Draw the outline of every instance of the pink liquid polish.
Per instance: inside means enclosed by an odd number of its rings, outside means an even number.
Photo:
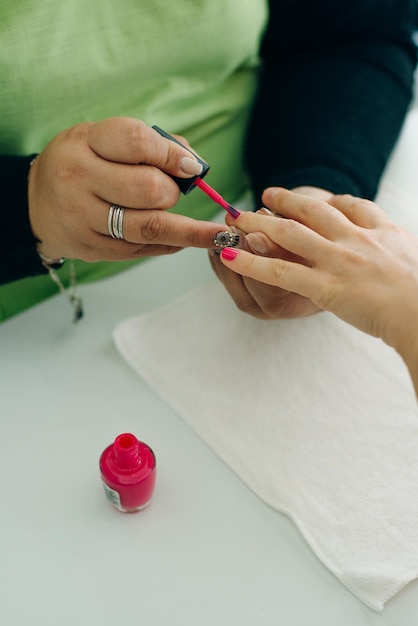
[[[202,179],[208,173],[210,166],[203,160],[171,135],[159,127],[155,125],[151,127],[158,132],[162,136],[180,145],[191,152],[202,167],[202,174],[184,179],[172,175],[172,177],[178,185],[183,194],[188,194],[197,186],[209,197],[216,203],[222,207],[235,219],[242,213],[228,202],[214,189],[204,181]]]
[[[138,440],[132,433],[124,433],[117,436],[115,441],[104,450],[100,457],[100,472],[106,496],[111,503],[121,512],[136,512],[144,508],[150,503],[155,486],[156,472],[156,462],[154,453],[149,446]]]
[[[217,192],[204,181],[200,177],[196,177],[195,181],[195,185],[199,187],[202,191],[208,195],[211,199],[222,207],[235,219],[240,216],[241,212],[228,202]]]

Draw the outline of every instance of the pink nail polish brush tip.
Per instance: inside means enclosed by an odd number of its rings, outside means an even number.
[[[227,202],[224,198],[202,179],[198,177],[194,180],[194,184],[197,186],[207,195],[215,202],[225,209],[233,218],[237,218],[241,214],[240,211]]]

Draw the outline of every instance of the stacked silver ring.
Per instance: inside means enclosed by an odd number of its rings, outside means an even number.
[[[108,231],[112,238],[117,239],[124,239],[123,234],[123,221],[124,217],[125,207],[118,205],[111,205],[109,209],[108,220]]]

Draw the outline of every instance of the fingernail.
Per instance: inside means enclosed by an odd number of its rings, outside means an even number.
[[[180,168],[185,174],[192,175],[198,175],[202,173],[203,167],[201,163],[194,159],[186,156],[181,159],[180,164]]]
[[[240,242],[240,235],[227,231],[222,231],[217,233],[214,237],[212,242],[215,246],[219,248],[232,247],[236,247]]]
[[[237,250],[233,248],[223,248],[221,252],[221,257],[225,259],[226,260],[231,261],[235,259],[238,254]]]
[[[268,251],[268,246],[262,238],[256,234],[251,233],[246,236],[246,240],[249,246],[254,253],[261,255],[265,255]]]
[[[274,216],[274,213],[265,207],[263,207],[256,211],[257,214],[261,214],[270,216]]]

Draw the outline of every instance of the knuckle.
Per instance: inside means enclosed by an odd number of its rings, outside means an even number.
[[[301,204],[301,213],[304,217],[308,215],[324,208],[324,202],[317,198],[311,198],[304,200]]]
[[[143,147],[146,141],[146,137],[147,129],[144,121],[132,118],[127,118],[126,121],[125,136],[127,151],[135,157],[139,163],[142,159],[143,153]]]
[[[89,175],[86,167],[82,163],[78,163],[74,161],[67,161],[63,160],[61,161],[56,161],[53,165],[54,176],[56,185],[75,185],[79,186],[82,180],[88,179]]]
[[[141,185],[141,195],[145,202],[153,207],[154,204],[162,194],[161,193],[161,178],[160,174],[157,169],[149,168],[148,167],[146,175],[141,180],[140,187]]]
[[[335,277],[331,276],[326,290],[318,289],[316,296],[315,301],[319,308],[323,310],[332,310],[335,304],[337,304],[340,298],[340,295],[344,288],[340,280]]]
[[[269,267],[273,275],[273,279],[275,284],[280,284],[285,277],[285,276],[288,271],[288,266],[286,262],[280,259],[274,259],[273,262],[270,262]]]
[[[147,243],[156,243],[164,241],[167,237],[169,231],[168,222],[164,213],[157,211],[151,211],[144,215],[141,226],[141,236],[145,241]]]
[[[81,122],[70,127],[63,131],[60,135],[67,140],[76,142],[81,141],[86,142],[90,132],[91,132],[95,125],[95,122]]]
[[[78,179],[89,177],[89,160],[84,158],[79,158],[87,142],[86,135],[88,124],[78,124],[64,131],[53,140],[50,143],[41,154],[39,159],[45,160],[46,167],[51,168],[54,177],[59,183],[68,182],[72,182]]]
[[[375,207],[375,204],[371,201],[366,199],[360,198],[353,200],[353,205],[356,206],[356,205],[360,208],[366,209],[370,209]]]
[[[188,244],[192,247],[201,247],[202,243],[201,233],[198,227],[192,224],[189,228],[188,226],[187,235]]]
[[[147,174],[141,179],[140,190],[141,196],[146,207],[154,208],[169,209],[175,205],[179,198],[180,194],[178,187],[159,170],[156,168],[147,168]]]
[[[277,224],[277,228],[281,227],[280,228],[281,234],[285,235],[290,236],[297,232],[300,227],[300,225],[297,221],[290,218],[287,218],[280,221],[280,224]]]

